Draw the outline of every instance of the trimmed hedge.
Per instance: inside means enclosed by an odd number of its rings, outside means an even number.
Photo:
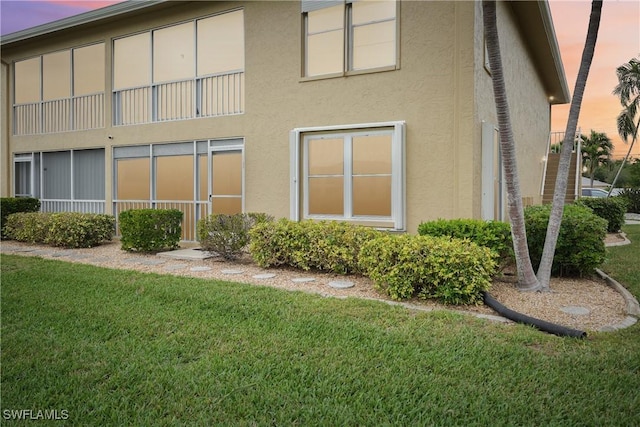
[[[607,221],[594,214],[588,207],[573,205],[565,205],[552,268],[552,275],[582,275],[591,273],[605,261],[605,252],[604,239],[606,235]],[[534,269],[538,268],[541,259],[551,207],[551,205],[544,205],[540,206],[530,206],[525,209],[525,219],[529,252]]]
[[[119,225],[121,237],[121,249],[132,252],[156,252],[164,250],[170,250],[178,248],[181,236],[181,222],[184,214],[179,210],[175,209],[133,209],[124,211],[119,214]]]
[[[199,220],[197,225],[198,235],[198,240],[203,250],[216,253],[226,259],[230,260],[237,259],[250,242],[249,230],[258,223],[273,221],[273,217],[263,213],[247,213],[230,215],[224,214],[215,214]]]
[[[640,213],[640,188],[625,188],[618,197],[624,198],[627,202],[627,213]]]
[[[251,240],[249,250],[255,262],[262,267],[288,266],[305,270],[315,269],[342,274],[357,273],[361,272],[358,262],[358,255],[362,246],[366,242],[383,234],[371,228],[349,224],[344,222],[324,221],[317,222],[309,220],[298,222],[284,219],[274,222],[268,222],[257,224],[250,232]]]
[[[34,212],[30,213],[18,213],[10,215],[7,219],[6,231],[8,237],[20,241],[32,243],[41,243],[68,248],[84,248],[96,246],[112,239],[114,232],[115,218],[111,215],[70,212],[52,213]]]
[[[621,197],[617,196],[616,197],[602,198],[582,198],[577,201],[575,205],[584,206],[591,209],[593,213],[606,220],[608,224],[607,229],[608,232],[618,232],[624,224],[627,207],[627,200]]]
[[[41,205],[39,200],[34,198],[20,198],[10,197],[8,198],[0,198],[0,230],[2,233],[2,237],[5,237],[4,230],[8,216],[14,213],[23,212],[38,212]]]
[[[359,256],[360,267],[368,277],[372,279],[376,288],[396,300],[411,298],[416,295],[423,299],[436,299],[446,304],[468,304],[480,302],[482,298],[482,292],[491,286],[491,278],[496,268],[495,253],[486,247],[482,247],[470,241],[447,237],[401,235],[403,236],[384,236],[364,243]]]
[[[513,260],[513,248],[510,225],[506,222],[494,221],[486,221],[478,219],[453,219],[451,220],[439,219],[435,221],[424,222],[419,225],[418,230],[419,235],[441,236],[445,236],[463,239],[465,238],[481,246],[487,247],[495,252],[503,264],[507,264]]]

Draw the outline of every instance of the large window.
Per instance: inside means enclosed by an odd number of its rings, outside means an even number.
[[[243,113],[244,109],[244,17],[242,9],[165,27],[115,40],[113,72],[114,78],[114,125],[125,125],[160,121],[177,120]]]
[[[67,131],[93,129],[104,127],[105,46],[103,42],[93,45],[55,52],[16,62],[14,66],[14,118],[13,129],[15,135],[20,135],[63,132]]]
[[[401,121],[391,123],[356,125],[344,128],[340,127],[296,129],[292,133],[292,159],[297,159],[292,170],[292,218],[297,219],[307,218],[347,220],[383,228],[403,229],[404,225],[404,125]]]
[[[397,5],[395,0],[336,0],[332,1],[302,0],[302,10],[304,18],[305,62],[304,74],[308,77],[331,75],[341,75],[351,72],[365,70],[381,69],[397,66]]]

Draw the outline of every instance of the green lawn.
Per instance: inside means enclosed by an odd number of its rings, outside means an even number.
[[[640,421],[640,326],[613,333],[592,334],[587,340],[560,338],[522,326],[507,326],[449,312],[419,313],[377,302],[352,299],[343,300],[249,285],[113,270],[30,257],[3,255],[1,260],[2,358],[2,425],[10,410],[65,410],[71,425],[331,425],[435,425],[450,426],[575,425],[632,426]],[[640,244],[640,225],[626,230],[635,244],[610,251],[619,261],[631,267],[619,281],[633,280],[632,293],[640,295],[637,261]],[[622,274],[622,269],[610,263],[605,270]],[[636,253],[625,259],[624,253]]]

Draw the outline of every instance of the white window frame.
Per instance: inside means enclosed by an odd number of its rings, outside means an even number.
[[[387,122],[296,128],[290,131],[290,219],[297,221],[302,219],[335,220],[354,222],[373,226],[379,228],[400,231],[406,231],[406,218],[405,125],[404,121]],[[391,216],[387,217],[373,216],[353,216],[351,207],[353,202],[351,165],[352,161],[351,155],[345,148],[345,196],[345,215],[309,215],[308,210],[308,193],[302,194],[303,187],[308,188],[306,182],[309,177],[307,168],[308,162],[308,140],[322,138],[349,137],[367,135],[372,134],[390,134],[392,138],[391,151]]]
[[[353,24],[352,15],[352,6],[353,0],[302,0],[303,28],[303,65],[302,69],[303,73],[303,79],[313,80],[318,79],[367,73],[396,70],[400,68],[399,45],[400,34],[399,30],[400,22],[400,0],[395,0],[396,6],[396,13],[395,17],[381,20],[364,22],[357,25]],[[309,34],[308,29],[308,13],[315,10],[325,7],[330,7],[339,5],[344,4],[343,43],[344,56],[343,61],[343,70],[338,72],[319,75],[308,75],[308,69],[309,56],[308,41]],[[385,22],[391,22],[395,22],[395,46],[394,50],[395,60],[394,64],[370,68],[361,68],[355,69],[353,66],[353,60],[354,48],[353,44],[355,28]],[[309,6],[304,4],[312,4],[316,2],[317,6]]]

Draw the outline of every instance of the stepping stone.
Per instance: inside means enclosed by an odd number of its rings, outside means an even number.
[[[76,260],[83,259],[89,258],[89,256],[84,254],[78,254],[74,253],[69,255],[69,258],[74,259],[78,259]]]
[[[33,248],[32,248],[11,248],[12,251],[17,252],[33,252],[37,250]]]
[[[100,263],[104,262],[108,262],[109,260],[109,258],[103,257],[95,257],[97,258],[93,258],[89,261],[94,262]]]
[[[139,259],[137,258],[127,258],[123,260],[123,262],[131,264],[138,263],[139,261]]]
[[[270,273],[265,273],[263,274],[257,274],[252,276],[253,278],[258,279],[268,279],[276,277],[276,274]]]
[[[350,288],[354,286],[354,283],[350,281],[332,281],[327,284],[330,286],[337,289],[345,289]]]
[[[300,278],[295,278],[291,279],[292,282],[297,283],[306,283],[315,281],[316,279],[312,277],[302,277]]]
[[[568,314],[577,315],[588,315],[590,312],[590,310],[584,307],[572,306],[568,306],[566,307],[562,307],[561,310],[562,311]]]
[[[225,270],[221,270],[221,273],[229,275],[235,275],[244,273],[244,271],[243,270],[227,269],[223,269]]]
[[[164,267],[165,270],[170,271],[174,271],[183,269],[188,266],[186,265],[188,264],[171,264],[173,265],[168,265]]]
[[[141,264],[146,265],[153,266],[163,264],[166,262],[163,260],[152,259],[148,259],[140,262]]]
[[[195,272],[199,272],[210,271],[211,269],[210,267],[202,266],[198,266],[196,267],[192,267],[190,270],[190,271]]]

